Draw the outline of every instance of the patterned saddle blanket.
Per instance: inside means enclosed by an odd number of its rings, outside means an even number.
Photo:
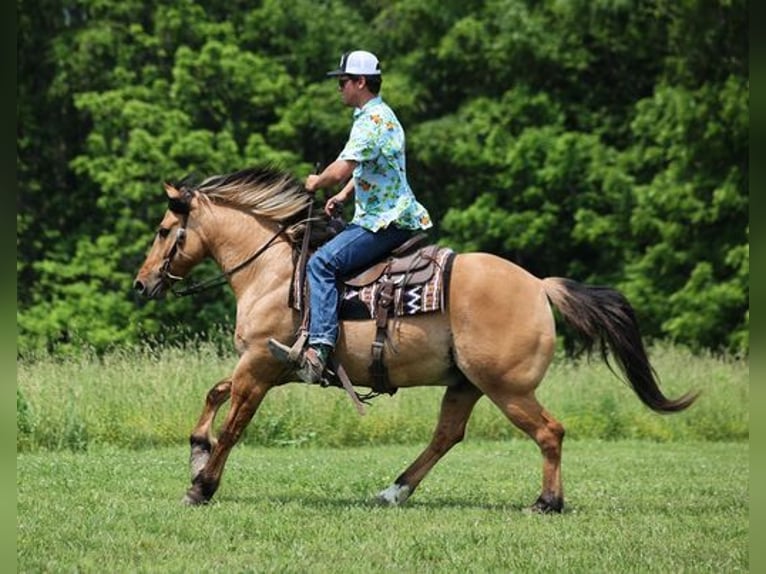
[[[348,320],[366,320],[375,319],[383,297],[391,297],[389,315],[399,317],[434,312],[445,312],[447,304],[447,297],[452,264],[455,254],[453,250],[435,245],[429,245],[403,256],[393,256],[376,264],[353,277],[344,280],[340,309],[340,318]]]
[[[434,312],[445,312],[447,305],[447,299],[451,269],[455,253],[452,249],[434,245],[430,245],[416,249],[411,249],[402,254],[394,255],[374,264],[356,275],[345,279],[341,291],[341,302],[339,312],[339,318],[347,320],[366,320],[375,319],[383,293],[392,298],[392,304],[388,311],[391,316],[403,316]],[[302,313],[307,299],[305,291],[300,284],[296,268],[296,275],[293,279],[290,301],[290,306]]]

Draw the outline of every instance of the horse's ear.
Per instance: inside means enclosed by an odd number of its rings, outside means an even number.
[[[180,199],[184,194],[174,186],[167,182],[163,182],[163,186],[168,197],[172,199]]]

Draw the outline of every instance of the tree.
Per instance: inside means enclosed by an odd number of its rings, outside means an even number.
[[[695,347],[726,348],[733,351],[745,351],[747,346],[749,283],[747,174],[748,170],[748,89],[746,80],[731,76],[723,86],[705,86],[695,91],[664,86],[652,99],[641,102],[633,128],[638,142],[633,150],[636,172],[645,178],[636,189],[636,205],[630,221],[639,251],[627,270],[626,289],[645,310],[654,330]]]
[[[83,342],[100,349],[157,336],[169,341],[195,333],[209,333],[232,321],[233,302],[227,290],[208,292],[193,300],[170,298],[160,305],[135,301],[129,285],[165,206],[160,183],[190,175],[207,176],[258,163],[274,163],[302,178],[316,163],[329,164],[341,149],[352,117],[325,76],[343,51],[362,47],[379,53],[384,69],[383,94],[407,128],[409,182],[437,221],[431,237],[462,250],[483,249],[514,259],[538,275],[557,274],[621,287],[635,304],[644,328],[652,337],[670,338],[694,347],[747,352],[749,319],[748,136],[748,3],[744,0],[618,0],[404,0],[324,1],[162,0],[151,4],[137,0],[18,0],[17,254],[19,349],[75,350]]]

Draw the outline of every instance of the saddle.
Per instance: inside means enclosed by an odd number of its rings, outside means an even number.
[[[450,249],[432,245],[414,249],[423,238],[416,238],[412,245],[404,245],[387,259],[378,263],[356,275],[343,281],[344,291],[339,315],[341,319],[373,319],[376,324],[376,334],[371,346],[371,362],[369,369],[372,381],[372,387],[375,392],[393,395],[397,390],[390,385],[387,368],[384,362],[384,352],[388,335],[388,323],[391,318],[445,310],[451,266],[454,252]]]
[[[390,385],[387,368],[384,362],[384,353],[388,336],[388,322],[393,318],[431,312],[443,312],[446,308],[450,274],[455,253],[451,249],[433,245],[421,246],[427,238],[427,234],[418,234],[394,250],[389,256],[352,276],[343,279],[342,294],[338,317],[343,320],[374,320],[376,324],[376,334],[371,346],[371,363],[369,367],[373,392],[392,395],[398,390]],[[306,301],[306,297],[297,297],[298,292],[303,290],[295,276],[291,305],[306,317],[305,305],[295,305],[300,301]],[[348,381],[343,386],[348,387]]]
[[[428,281],[433,275],[435,269],[434,262],[434,257],[439,248],[433,245],[420,249],[415,249],[427,238],[426,234],[418,234],[394,250],[388,258],[373,265],[354,276],[344,280],[344,286],[362,288],[378,280],[385,274],[406,276],[408,282],[416,284]]]

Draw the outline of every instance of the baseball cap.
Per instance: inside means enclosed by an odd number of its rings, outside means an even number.
[[[370,52],[358,50],[344,53],[341,57],[339,68],[327,73],[328,76],[353,75],[358,76],[372,76],[381,74],[380,65],[376,56]]]

